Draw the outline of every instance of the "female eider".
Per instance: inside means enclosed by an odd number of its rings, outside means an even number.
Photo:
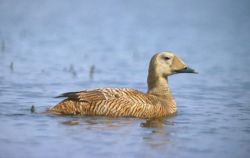
[[[194,70],[186,66],[186,64],[179,58],[171,52],[162,52],[154,55],[151,60],[149,66],[147,82],[148,84],[148,89],[147,93],[140,92],[140,91],[128,88],[103,88],[91,90],[85,90],[77,92],[73,92],[65,93],[58,97],[65,97],[67,98],[47,111],[52,114],[73,115],[87,115],[98,116],[121,117],[155,118],[173,115],[176,113],[176,103],[168,85],[168,81],[167,77],[174,74],[181,73],[196,73]]]

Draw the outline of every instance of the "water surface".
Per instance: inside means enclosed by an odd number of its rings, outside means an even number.
[[[102,2],[96,0],[56,1],[34,1],[0,0],[0,7],[0,143],[0,158],[10,158],[75,157],[171,157],[175,158],[184,157],[219,157],[223,158],[250,157],[250,79],[249,75],[250,71],[249,63],[250,59],[249,33],[250,23],[250,3],[246,0],[235,1],[231,0],[202,1],[160,0],[156,1],[152,0],[139,1],[129,0],[109,0]],[[132,118],[120,118],[65,116],[61,117],[41,114],[48,108],[58,103],[60,99],[52,98],[64,92],[75,91],[89,88],[110,87],[130,87],[143,91],[147,91],[146,82],[148,63],[154,53],[163,50],[170,50],[177,53],[189,66],[195,68],[199,73],[198,75],[182,74],[169,77],[169,82],[178,105],[178,114],[173,117],[150,121]],[[29,108],[34,104],[38,113],[31,113]],[[94,72],[91,80],[89,72],[94,65]]]

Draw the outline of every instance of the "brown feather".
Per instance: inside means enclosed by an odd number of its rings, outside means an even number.
[[[62,95],[67,98],[57,105],[49,110],[49,113],[60,114],[68,114],[73,115],[77,114],[84,115],[96,115],[117,117],[121,116],[128,117],[143,117],[141,118],[150,117],[157,117],[154,112],[156,107],[160,105],[160,101],[155,96],[141,92],[136,90],[123,88],[124,89],[112,88],[104,88],[102,89],[97,89],[89,91],[85,91],[66,93]],[[162,112],[159,116],[164,116],[166,113]]]

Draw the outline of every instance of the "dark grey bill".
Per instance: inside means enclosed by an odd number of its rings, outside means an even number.
[[[174,71],[177,73],[196,73],[197,75],[197,73],[194,69],[187,67],[185,68],[180,70]]]

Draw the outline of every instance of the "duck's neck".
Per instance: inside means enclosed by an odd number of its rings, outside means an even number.
[[[149,75],[147,80],[148,86],[148,93],[150,94],[154,94],[159,96],[164,95],[166,95],[170,93],[171,95],[170,90],[168,85],[168,81],[167,78],[166,78],[159,76]]]
[[[148,76],[148,91],[147,93],[152,95],[157,96],[162,105],[166,106],[168,108],[168,112],[171,113],[175,113],[176,111],[176,103],[173,96],[172,95],[170,89],[168,85],[168,79],[163,77],[158,76],[154,76],[150,75],[152,76]]]

